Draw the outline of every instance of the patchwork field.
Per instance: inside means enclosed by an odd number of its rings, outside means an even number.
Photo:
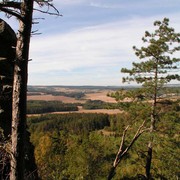
[[[83,103],[87,100],[100,100],[105,102],[116,103],[116,100],[113,98],[107,96],[108,91],[99,91],[101,92],[93,93],[89,93],[85,94],[85,95],[82,99],[78,99],[70,97],[64,96],[55,96],[51,94],[43,94],[43,93],[40,95],[31,95],[26,98],[29,100],[36,100],[53,101],[61,101],[65,103]]]
[[[35,95],[27,96],[27,100],[37,100],[52,101],[61,101],[65,103],[80,103],[78,102],[83,103],[86,101],[84,100],[77,100],[77,99],[65,96],[55,96],[51,94],[43,94],[41,95]]]
[[[112,89],[108,87],[107,89],[102,87],[56,87],[50,86],[52,87],[46,86],[31,86],[28,90],[28,94],[27,99],[28,101],[32,100],[53,101],[60,101],[64,103],[74,103],[72,104],[78,103],[83,104],[88,100],[98,100],[109,103],[116,103],[116,99],[107,96],[107,93],[110,93],[115,91],[112,87]],[[120,113],[120,109],[93,109],[91,110],[83,109],[81,105],[79,106],[78,107],[78,111],[75,112],[78,113],[104,113],[113,114]],[[67,111],[69,112],[54,112],[57,113],[71,113],[71,111]]]
[[[100,101],[115,103],[116,101],[115,99],[107,96],[107,93],[112,92],[115,90],[110,88],[106,89],[103,89],[101,86],[101,89],[96,87],[92,88],[83,87],[77,88],[79,87],[55,87],[43,86],[45,87],[39,86],[31,86],[30,90],[28,90],[28,100],[35,100],[54,101],[61,101],[65,103],[76,103],[80,102],[82,103],[89,99],[92,100],[102,100]],[[69,95],[74,94],[75,97],[77,93],[81,93],[83,94],[83,98],[69,97]],[[59,93],[65,94],[67,95],[57,95]],[[53,95],[55,94],[56,92],[56,95]]]

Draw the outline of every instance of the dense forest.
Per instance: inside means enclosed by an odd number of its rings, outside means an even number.
[[[28,101],[27,106],[27,113],[30,114],[37,114],[53,112],[62,111],[77,111],[78,109],[77,104],[68,103],[64,103],[60,101]]]
[[[62,87],[60,86],[46,86],[42,87],[28,86],[28,96],[35,95],[41,95],[42,93],[45,94],[50,94],[54,96],[62,96],[71,97],[77,99],[79,99],[85,96],[85,93],[81,91],[79,92],[80,91],[71,92],[57,91],[56,88]],[[67,86],[65,86],[65,88],[70,88]]]
[[[127,133],[125,144],[128,145],[142,121],[147,118],[150,111],[150,106],[148,102],[142,102],[138,101],[138,107],[136,102],[121,104],[121,108],[125,111],[120,114],[113,115],[103,114],[76,114],[72,113],[66,114],[33,116],[28,118],[28,126],[31,133],[31,140],[35,147],[35,157],[40,177],[45,180],[70,179],[107,179],[107,177],[119,147],[124,129],[128,124],[131,127]],[[159,119],[157,123],[157,130],[154,135],[154,149],[152,175],[154,179],[165,179],[172,180],[180,178],[179,166],[180,164],[179,153],[179,133],[180,128],[179,115],[179,105],[180,101],[163,100],[158,103]],[[114,179],[143,179],[144,171],[145,171],[144,162],[146,158],[146,146],[148,142],[149,133],[144,133],[136,142],[125,158],[122,161],[117,169]]]

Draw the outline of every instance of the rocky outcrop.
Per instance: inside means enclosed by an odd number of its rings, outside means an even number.
[[[3,130],[5,137],[7,137],[11,132],[11,125],[12,99],[12,93],[13,75],[13,63],[15,59],[15,53],[16,39],[16,35],[14,31],[12,29],[6,22],[1,19],[0,20],[0,126]]]
[[[3,133],[5,137],[5,139],[10,139],[11,132],[12,110],[12,95],[13,77],[15,54],[16,41],[17,41],[15,32],[12,29],[6,22],[1,19],[0,20],[0,127],[3,131]],[[39,178],[37,172],[37,168],[35,163],[34,154],[34,147],[30,142],[30,135],[28,131],[26,131],[26,138],[25,167],[26,177],[23,179],[32,180],[38,180]],[[6,159],[6,162],[2,162],[2,161],[4,157],[3,153],[0,152],[0,179],[8,179],[9,177],[10,165],[10,159]],[[1,140],[1,133],[0,135],[0,142]]]

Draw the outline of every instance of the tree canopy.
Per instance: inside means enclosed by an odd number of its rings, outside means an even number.
[[[143,83],[143,85],[147,85],[152,87],[155,83],[156,80],[159,84],[169,83],[172,80],[180,80],[180,75],[178,74],[180,58],[177,58],[175,53],[180,50],[180,33],[176,33],[174,29],[175,28],[169,27],[169,20],[168,18],[164,18],[162,22],[160,21],[155,21],[154,26],[158,28],[152,33],[146,31],[144,36],[142,40],[145,45],[144,47],[138,48],[136,46],[132,46],[135,51],[136,56],[141,60],[143,60],[139,63],[133,62],[133,68],[131,69],[123,68],[122,67],[121,72],[130,74],[129,75],[129,77],[123,78],[123,82],[131,81],[135,81],[138,83]]]

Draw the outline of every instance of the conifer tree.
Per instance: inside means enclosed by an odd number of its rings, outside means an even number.
[[[153,26],[157,27],[153,33],[146,31],[144,36],[142,40],[145,45],[139,49],[135,45],[133,48],[137,57],[142,61],[140,62],[133,62],[132,69],[122,68],[121,71],[123,73],[127,73],[130,75],[124,78],[123,77],[123,82],[129,82],[134,81],[137,83],[142,85],[144,92],[149,98],[152,102],[151,110],[150,125],[150,131],[151,137],[148,144],[148,152],[146,160],[146,178],[151,180],[151,172],[150,174],[152,157],[153,147],[153,133],[156,129],[156,124],[158,115],[157,110],[157,99],[159,90],[163,88],[165,84],[166,84],[173,80],[180,81],[180,75],[178,74],[180,58],[177,58],[177,52],[180,51],[180,33],[175,32],[174,28],[169,27],[169,18],[165,18],[161,21],[155,21]]]

